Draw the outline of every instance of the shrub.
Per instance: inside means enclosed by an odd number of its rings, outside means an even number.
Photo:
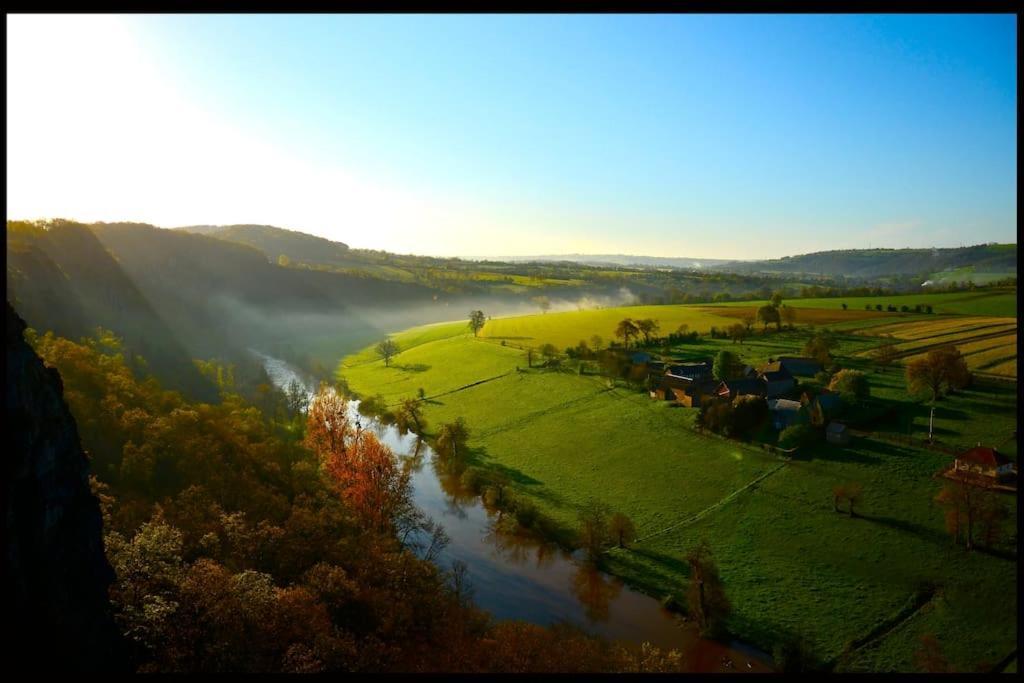
[[[531,528],[536,522],[538,518],[538,512],[536,507],[531,501],[521,499],[516,502],[514,515],[517,522],[522,528]]]
[[[810,425],[804,424],[798,424],[786,428],[779,434],[778,445],[780,448],[787,449],[805,446],[813,442],[817,438],[817,433]]]
[[[464,489],[479,494],[486,482],[485,474],[482,469],[475,467],[468,467],[463,473],[460,479],[460,483]]]

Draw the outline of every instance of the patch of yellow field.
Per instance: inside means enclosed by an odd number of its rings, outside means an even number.
[[[709,312],[702,307],[663,305],[635,306],[541,314],[489,320],[480,333],[480,337],[496,340],[504,340],[513,345],[537,347],[550,342],[560,350],[577,345],[583,339],[589,344],[592,336],[597,335],[601,337],[605,345],[615,340],[614,334],[616,326],[623,318],[642,319],[654,319],[660,323],[660,337],[673,332],[682,324],[688,325],[690,331],[707,332],[712,326],[725,328],[736,323],[736,318]]]

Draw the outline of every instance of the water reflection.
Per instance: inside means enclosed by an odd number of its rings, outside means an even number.
[[[448,543],[442,550],[427,537],[415,539],[422,553],[451,574],[456,573],[461,595],[472,594],[476,603],[499,619],[519,619],[543,625],[567,622],[611,639],[634,643],[649,642],[661,648],[674,648],[683,652],[695,671],[766,671],[765,657],[700,639],[691,625],[683,623],[651,597],[629,589],[620,581],[578,561],[555,545],[518,530],[513,517],[486,507],[477,495],[463,487],[459,474],[446,470],[431,448],[413,433],[401,434],[395,425],[385,425],[369,417],[356,415],[357,402],[351,403],[352,409],[363,428],[372,428],[382,442],[394,451],[412,474],[414,502],[422,513],[444,528]],[[293,379],[304,383],[312,393],[315,388],[285,362],[260,354],[272,382],[285,388]],[[735,658],[743,666],[726,665]]]
[[[572,578],[571,588],[573,593],[585,608],[585,613],[589,621],[604,622],[608,620],[610,612],[610,604],[621,594],[623,586],[622,582],[615,578],[604,574],[587,563],[580,563]]]

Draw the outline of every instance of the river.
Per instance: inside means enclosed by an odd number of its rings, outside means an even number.
[[[358,416],[364,428],[370,427],[399,457],[412,459],[414,501],[419,508],[444,528],[451,540],[436,561],[445,570],[457,559],[465,563],[475,603],[500,619],[516,619],[544,625],[567,621],[593,634],[630,643],[648,642],[663,648],[674,648],[682,652],[689,669],[695,672],[767,672],[771,670],[769,657],[737,642],[727,645],[698,637],[695,626],[666,610],[658,600],[630,588],[616,578],[592,568],[556,546],[531,537],[496,530],[497,512],[486,509],[479,497],[461,492],[458,482],[436,472],[431,448],[411,434],[401,435],[398,429],[365,416]],[[313,384],[290,364],[253,350],[262,362],[272,382],[283,389],[296,380],[312,394]]]

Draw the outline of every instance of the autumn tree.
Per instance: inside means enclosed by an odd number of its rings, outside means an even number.
[[[742,345],[744,340],[748,334],[748,330],[743,323],[735,323],[726,330],[733,343],[739,343]]]
[[[783,295],[781,291],[774,291],[770,299],[770,303],[772,307],[778,308],[782,305]]]
[[[756,314],[748,312],[743,314],[741,321],[748,334],[752,332],[753,327],[757,320]]]
[[[426,427],[426,423],[422,411],[422,406],[420,401],[414,398],[407,398],[402,400],[396,413],[396,425],[401,432],[405,432],[412,431],[417,434],[422,435]]]
[[[626,318],[618,323],[614,332],[614,336],[623,340],[624,347],[628,348],[632,339],[634,339],[640,334],[640,330],[637,325],[632,319]]]
[[[835,512],[840,512],[842,502],[846,501],[848,505],[848,514],[852,517],[856,516],[855,510],[855,506],[859,504],[863,497],[863,488],[860,483],[852,483],[840,484],[833,487],[833,507]]]
[[[898,356],[899,351],[891,335],[886,335],[882,343],[874,350],[873,355],[876,364],[884,368],[891,366]]]
[[[657,320],[651,319],[644,319],[636,321],[636,327],[643,336],[645,345],[646,344],[650,343],[652,337],[655,336],[660,329],[660,324]]]
[[[609,525],[609,511],[606,505],[592,500],[585,505],[578,513],[578,530],[579,542],[586,552],[590,562],[597,562],[609,539],[610,530]]]
[[[981,525],[989,538],[985,540],[995,542],[1001,529],[1001,518],[1004,513],[992,487],[992,483],[982,477],[969,479],[960,474],[956,480],[946,484],[934,500],[945,509],[946,528],[956,544],[962,541],[967,550],[972,550],[975,545],[975,529]]]
[[[860,371],[849,369],[843,369],[836,373],[831,379],[828,385],[829,390],[840,395],[842,399],[852,405],[860,404],[870,396],[870,387],[866,374]]]
[[[805,344],[802,351],[804,355],[808,356],[815,359],[824,366],[828,366],[831,362],[833,349],[837,348],[839,343],[834,334],[826,329],[815,331]]]
[[[351,423],[348,402],[341,394],[325,384],[321,384],[317,394],[312,398],[307,415],[307,422],[305,438],[305,444],[313,452],[319,455],[322,461],[330,453],[344,454],[354,433]]]
[[[604,342],[603,338],[599,335],[595,334],[590,339],[590,345],[594,352],[598,352],[604,348]]]
[[[346,451],[328,453],[324,465],[325,471],[347,505],[370,529],[383,534],[393,531],[399,523],[401,517],[415,513],[411,498],[410,472],[401,467],[391,449],[380,442],[370,429],[357,432]]]
[[[469,315],[469,321],[468,326],[473,332],[474,336],[478,336],[479,331],[483,328],[486,323],[486,316],[482,310],[472,310]]]
[[[959,349],[951,345],[931,350],[923,357],[915,359],[906,364],[906,374],[908,389],[913,393],[931,392],[932,401],[937,400],[945,391],[964,388],[971,382],[971,374]]]
[[[761,306],[757,311],[757,320],[763,323],[764,327],[763,329],[766,331],[769,323],[775,323],[781,330],[781,319],[777,308],[770,305]]]
[[[713,637],[719,632],[723,623],[731,611],[731,606],[725,594],[723,585],[709,545],[706,540],[702,541],[687,553],[686,558],[689,569],[688,603],[690,614],[698,623],[702,635]]]
[[[400,348],[397,342],[390,338],[387,338],[378,343],[375,349],[378,356],[379,356],[384,360],[386,368],[389,364],[389,363],[392,358],[400,353]]]
[[[782,322],[784,322],[788,328],[792,329],[793,328],[797,318],[797,311],[793,306],[783,305],[780,309],[780,315]]]
[[[619,548],[624,548],[636,538],[636,529],[634,524],[628,516],[620,512],[615,512],[608,521],[609,532],[614,541]]]
[[[447,458],[457,461],[461,460],[466,454],[469,430],[463,418],[459,416],[455,421],[443,424],[439,429],[436,439],[436,449],[438,453]]]

